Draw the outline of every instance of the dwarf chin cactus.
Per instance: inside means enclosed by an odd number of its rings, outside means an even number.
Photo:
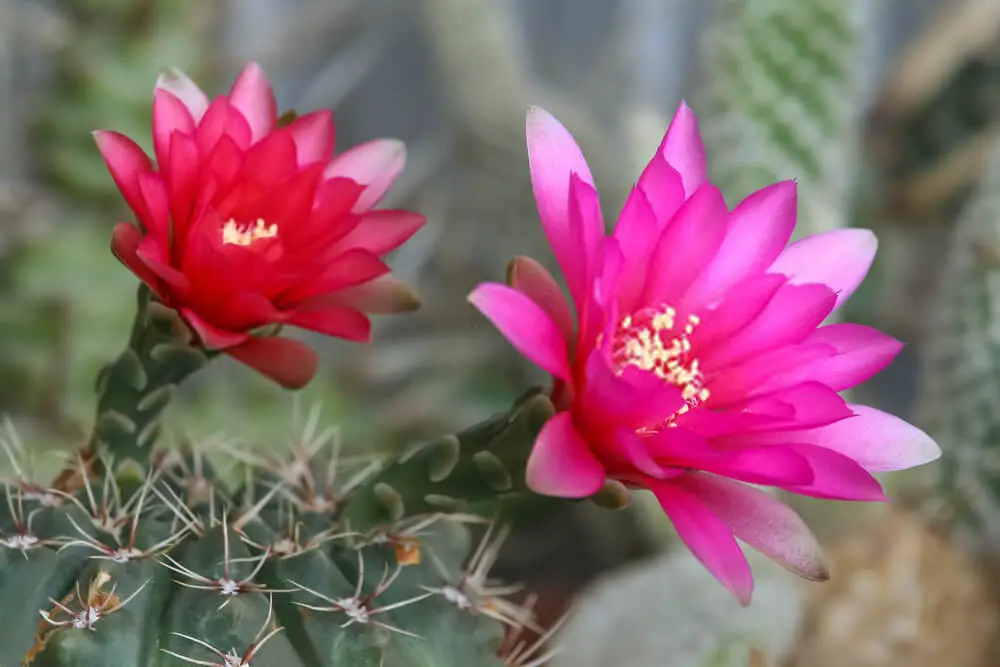
[[[98,413],[90,442],[51,484],[30,479],[22,460],[25,447],[12,432],[3,442],[17,477],[5,481],[0,509],[0,600],[0,666],[74,666],[217,665],[223,667],[361,665],[502,665],[497,653],[505,633],[534,627],[531,612],[505,599],[515,589],[488,579],[503,533],[466,506],[524,488],[521,459],[553,408],[541,392],[529,392],[507,412],[465,431],[411,449],[394,461],[344,461],[331,437],[311,434],[283,460],[231,451],[235,464],[245,472],[238,487],[229,486],[200,451],[154,449],[159,414],[184,375],[202,366],[208,358],[174,313],[156,304],[142,288],[139,311],[127,350],[101,374]],[[509,659],[523,661],[523,650]]]

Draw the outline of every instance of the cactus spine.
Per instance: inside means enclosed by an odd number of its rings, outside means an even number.
[[[90,441],[51,485],[28,479],[17,441],[4,443],[18,476],[6,483],[0,510],[0,599],[18,602],[0,607],[0,667],[120,667],[186,665],[322,667],[336,665],[502,665],[497,653],[505,628],[532,627],[531,612],[503,599],[511,591],[486,578],[504,533],[489,525],[467,563],[473,536],[486,520],[463,509],[524,489],[523,463],[534,437],[553,410],[550,401],[538,390],[527,393],[509,410],[469,429],[411,449],[392,463],[369,462],[347,475],[328,439],[320,437],[300,447],[289,464],[276,466],[242,455],[246,481],[234,487],[197,451],[157,451],[158,418],[179,383],[213,356],[198,346],[181,320],[141,288],[131,336],[124,352],[99,375],[97,416]],[[525,664],[533,656],[521,649],[506,664]]]

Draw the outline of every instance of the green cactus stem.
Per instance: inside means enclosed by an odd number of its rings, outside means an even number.
[[[116,474],[141,480],[148,468],[151,448],[158,436],[160,427],[159,416],[172,398],[178,384],[190,374],[204,366],[215,353],[206,351],[194,344],[192,333],[175,312],[153,299],[148,286],[140,285],[138,292],[138,306],[128,343],[122,353],[100,372],[97,383],[98,402],[95,422],[88,446],[90,457],[100,461],[113,461]]]

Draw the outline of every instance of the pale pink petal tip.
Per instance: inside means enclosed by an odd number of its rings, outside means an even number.
[[[182,71],[175,68],[168,68],[159,75],[155,88],[165,90],[175,96],[187,107],[196,123],[203,117],[209,105],[209,100],[201,88]]]
[[[587,444],[576,430],[569,413],[563,412],[548,421],[538,436],[526,467],[526,484],[536,493],[556,497],[581,498],[593,495],[603,486],[606,478],[603,467],[590,450]]]
[[[776,259],[769,272],[787,275],[793,284],[819,283],[826,284],[837,293],[836,308],[843,304],[864,280],[874,260],[878,246],[877,238],[871,230],[856,228],[832,230],[804,238],[791,245]]]
[[[405,167],[408,149],[402,140],[384,138],[372,140],[354,147],[334,158],[323,173],[327,179],[340,177],[347,178],[367,187],[354,205],[354,212],[362,212],[376,205],[382,198]]]

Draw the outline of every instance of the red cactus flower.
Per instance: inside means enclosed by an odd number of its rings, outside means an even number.
[[[509,285],[482,284],[469,297],[518,350],[555,377],[553,400],[561,411],[543,427],[526,466],[527,485],[541,494],[581,498],[596,493],[609,478],[653,492],[680,536],[704,565],[744,603],[750,601],[753,579],[736,537],[806,578],[827,577],[816,539],[795,512],[753,485],[765,485],[808,496],[852,500],[883,500],[882,488],[871,473],[908,468],[931,461],[941,453],[929,436],[902,420],[870,407],[848,404],[838,393],[868,379],[888,364],[903,345],[869,327],[847,323],[821,324],[848,298],[866,275],[876,250],[875,236],[867,230],[841,229],[788,244],[796,219],[795,183],[782,182],[755,192],[730,212],[719,190],[707,180],[704,151],[695,116],[682,104],[659,147],[625,203],[612,236],[606,236],[596,189],[583,156],[566,128],[540,108],[529,111],[527,128],[531,175],[541,221],[566,280],[576,316],[551,275],[537,262],[521,257],[512,264]]]
[[[376,139],[334,157],[334,123],[329,110],[315,111],[279,128],[274,94],[261,68],[252,62],[242,71],[229,93],[210,101],[192,80],[175,70],[162,75],[155,86],[152,124],[156,164],[130,138],[111,131],[95,131],[96,141],[115,182],[139,223],[118,223],[112,237],[112,251],[166,305],[177,310],[207,349],[220,350],[289,388],[301,387],[311,379],[317,367],[316,354],[297,339],[253,335],[264,325],[285,324],[353,341],[370,339],[369,314],[413,309],[416,296],[391,277],[382,256],[401,245],[423,225],[424,217],[404,210],[373,210],[405,164],[405,147],[398,140]]]

